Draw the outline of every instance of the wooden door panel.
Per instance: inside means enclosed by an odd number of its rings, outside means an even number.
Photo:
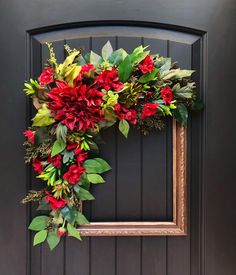
[[[163,132],[153,132],[144,137],[136,130],[131,130],[128,140],[124,139],[115,127],[103,132],[105,144],[100,145],[102,155],[112,166],[112,172],[106,175],[106,185],[93,187],[93,191],[96,200],[91,203],[84,204],[83,211],[93,221],[172,220],[172,129],[171,121]],[[142,274],[150,275],[154,274],[183,275],[189,275],[190,269],[190,236],[178,238],[153,238],[135,237],[131,238],[109,237],[85,238],[81,244],[76,241],[69,239],[62,243],[56,252],[50,253],[45,246],[36,251],[32,250],[33,263],[32,268],[36,273],[40,262],[42,273],[46,275],[49,270],[50,274],[64,274],[99,275],[123,275]],[[201,43],[203,37],[189,34],[144,28],[103,27],[70,29],[56,32],[35,34],[31,38],[31,75],[38,74],[48,55],[47,49],[45,45],[46,41],[52,42],[59,60],[63,60],[64,54],[63,46],[66,42],[72,47],[83,47],[85,53],[92,49],[99,53],[103,45],[109,40],[115,50],[121,46],[129,52],[139,44],[150,45],[151,52],[158,52],[162,55],[169,56],[178,61],[180,66],[187,69],[196,68],[201,71],[202,48],[194,45]],[[187,134],[190,141],[188,166],[192,165],[191,159],[199,157],[196,149],[193,155],[191,142],[196,139],[192,136],[192,131],[197,131],[198,126],[190,124],[190,129]],[[189,190],[197,204],[199,193],[193,193]],[[60,258],[59,264],[51,268],[50,263],[55,261]],[[200,85],[200,75],[199,71],[195,78]],[[189,174],[189,187],[192,179]],[[195,215],[200,215],[197,210]],[[198,229],[195,234],[199,234]],[[38,256],[38,261],[34,258]]]

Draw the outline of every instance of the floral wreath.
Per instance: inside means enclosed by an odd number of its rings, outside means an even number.
[[[38,178],[46,182],[45,187],[41,190],[31,190],[21,202],[25,203],[33,201],[39,203],[38,210],[48,214],[36,216],[29,225],[30,230],[36,231],[33,242],[34,246],[46,240],[51,250],[56,247],[63,235],[69,235],[81,240],[80,234],[77,228],[81,225],[89,223],[81,211],[81,201],[95,200],[89,190],[91,184],[101,184],[105,182],[101,174],[108,172],[111,168],[107,162],[98,156],[98,145],[102,131],[116,124],[121,132],[127,139],[131,124],[145,135],[153,129],[161,129],[165,126],[166,118],[170,116],[183,125],[187,126],[188,110],[197,110],[203,107],[202,102],[196,99],[195,91],[195,82],[191,80],[192,70],[182,70],[168,58],[157,55],[151,55],[145,46],[136,47],[130,55],[123,49],[113,50],[109,41],[103,46],[101,57],[92,51],[83,57],[80,50],[72,49],[66,44],[65,49],[68,55],[62,64],[58,64],[51,44],[47,43],[50,55],[45,68],[37,80],[30,79],[30,81],[25,83],[25,93],[31,96],[37,112],[33,120],[32,126],[24,132],[27,139],[24,144],[26,148],[25,162],[32,164]]]

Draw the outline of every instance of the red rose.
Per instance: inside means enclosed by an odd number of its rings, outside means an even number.
[[[59,237],[63,237],[65,235],[66,231],[67,230],[63,227],[61,227],[57,229],[57,233]]]
[[[132,124],[136,124],[137,120],[137,113],[135,109],[127,109],[124,105],[120,105],[118,102],[114,107],[115,111],[117,115],[120,120],[124,119],[128,121]]]
[[[75,86],[77,82],[81,81],[84,76],[84,74],[88,74],[92,71],[95,71],[96,69],[93,64],[85,64],[81,66],[81,69],[79,74],[74,81]]]
[[[30,130],[26,130],[24,133],[25,137],[29,138],[28,139],[28,141],[30,141],[33,145],[34,143],[34,131]]]
[[[78,143],[75,142],[67,145],[67,149],[68,151],[73,150],[76,156],[78,165],[81,166],[81,165],[88,157],[88,153],[83,150],[79,147]]]
[[[62,155],[58,154],[57,155],[53,157],[49,156],[48,158],[48,162],[52,163],[54,167],[59,169],[61,166],[61,156]]]
[[[85,170],[83,167],[79,166],[78,166],[75,164],[74,164],[70,166],[68,171],[63,175],[63,179],[68,181],[69,183],[74,185],[75,184],[79,181],[81,174],[82,174],[86,171]]]
[[[49,67],[45,69],[44,69],[42,73],[41,74],[38,79],[40,83],[40,86],[44,86],[53,82],[54,81],[53,76],[53,72],[54,72],[53,68]]]
[[[144,119],[153,115],[157,113],[156,112],[158,108],[158,103],[146,103],[144,106],[143,111],[141,115],[141,119]]]
[[[160,90],[162,98],[165,104],[170,104],[173,98],[173,94],[170,87],[168,86]]]
[[[124,84],[123,83],[119,81],[118,72],[115,68],[110,69],[112,70],[106,70],[99,74],[97,78],[97,82],[98,86],[103,88],[108,91],[109,90],[111,89],[112,90],[118,91],[122,89]]]
[[[32,165],[36,173],[37,172],[39,174],[41,174],[43,172],[44,168],[42,164],[42,161],[36,158],[33,162]]]
[[[46,199],[49,203],[52,209],[52,210],[56,211],[56,210],[64,207],[67,203],[68,202],[64,199],[63,198],[59,199],[56,198],[51,195],[49,195],[51,194],[47,192],[47,196],[45,197],[45,201]]]
[[[142,72],[144,74],[151,72],[155,67],[154,68],[154,64],[153,60],[150,55],[147,55],[145,59],[140,63],[138,67],[139,67],[139,68]]]

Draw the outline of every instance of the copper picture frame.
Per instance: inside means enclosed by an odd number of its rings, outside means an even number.
[[[187,235],[187,195],[186,172],[186,163],[187,137],[185,128],[174,120],[173,121],[173,169],[173,221],[155,221],[150,222],[146,221],[128,222],[92,222],[87,225],[83,225],[78,228],[79,231],[82,236],[183,236]]]

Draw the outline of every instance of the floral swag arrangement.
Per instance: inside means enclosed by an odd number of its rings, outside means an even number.
[[[63,64],[58,64],[52,45],[47,43],[50,55],[45,68],[37,80],[31,80],[24,84],[26,94],[31,96],[37,112],[33,120],[32,126],[24,132],[27,140],[24,144],[26,148],[25,162],[32,164],[38,178],[46,182],[44,189],[37,191],[31,191],[21,202],[25,203],[33,201],[39,203],[38,210],[45,211],[50,214],[35,217],[29,225],[29,229],[37,232],[34,237],[33,245],[47,241],[51,250],[57,246],[62,236],[69,235],[81,240],[77,227],[89,223],[81,211],[81,201],[95,200],[89,190],[91,184],[101,184],[105,182],[101,175],[111,169],[110,165],[104,160],[98,156],[98,145],[100,138],[100,133],[105,129],[115,124],[127,139],[131,124],[145,135],[151,130],[164,128],[167,117],[172,117],[185,126],[187,126],[188,110],[194,110],[201,109],[203,104],[197,99],[194,92],[195,84],[190,78],[193,72],[192,70],[182,70],[172,63],[170,58],[150,54],[146,47],[140,46],[135,48],[130,55],[123,49],[113,50],[109,41],[103,46],[101,57],[92,51],[83,57],[80,50],[72,49],[66,44],[65,49],[68,55]]]

